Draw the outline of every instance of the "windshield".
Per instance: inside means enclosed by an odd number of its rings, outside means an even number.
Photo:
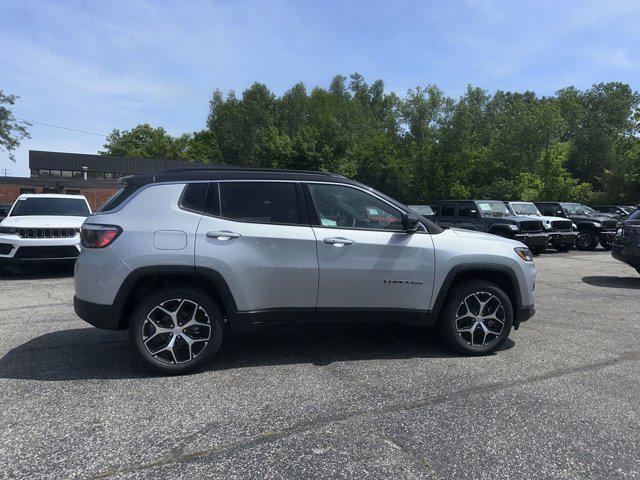
[[[569,215],[594,215],[590,211],[594,211],[588,207],[577,203],[561,203],[561,205]]]
[[[509,204],[514,212],[518,215],[525,215],[542,216],[535,204],[527,202],[511,202]]]
[[[420,215],[433,215],[434,213],[433,209],[430,206],[426,205],[409,205],[409,208],[414,212]]]
[[[44,198],[28,197],[17,200],[10,214],[11,217],[18,216],[45,216],[49,215],[56,216],[88,216],[90,213],[85,199],[42,197]]]
[[[640,209],[636,209],[628,218],[628,220],[640,220]]]
[[[500,217],[509,216],[510,214],[508,207],[502,202],[498,201],[479,201],[478,205],[480,212],[483,217]]]

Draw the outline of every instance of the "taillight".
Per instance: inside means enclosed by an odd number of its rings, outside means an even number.
[[[104,248],[111,244],[120,234],[122,230],[119,226],[109,225],[98,225],[88,224],[82,226],[81,233],[81,243],[83,247],[90,248]]]

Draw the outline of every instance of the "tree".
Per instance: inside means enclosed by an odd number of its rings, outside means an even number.
[[[98,152],[103,155],[122,156],[149,158],[153,158],[165,160],[176,160],[185,157],[189,136],[183,136],[176,138],[167,133],[163,127],[154,128],[148,124],[141,124],[130,130],[121,131],[115,128],[108,136],[107,141],[103,147],[105,150]]]
[[[19,146],[21,141],[25,138],[31,138],[26,128],[31,125],[30,123],[17,121],[12,113],[11,108],[19,97],[15,95],[5,95],[2,89],[0,89],[0,150],[4,150],[8,152],[8,156],[10,160],[15,162],[15,158],[12,152]]]

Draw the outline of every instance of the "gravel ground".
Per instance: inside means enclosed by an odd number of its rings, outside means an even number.
[[[539,270],[535,317],[521,327],[496,355],[479,358],[458,357],[440,347],[429,332],[398,325],[273,330],[232,338],[204,372],[185,377],[163,378],[149,375],[135,361],[125,333],[95,330],[78,319],[72,310],[73,279],[50,271],[0,280],[0,393],[0,477],[5,478],[285,478],[640,478],[640,314],[638,310],[640,275],[603,251],[584,253],[548,253],[535,259]]]

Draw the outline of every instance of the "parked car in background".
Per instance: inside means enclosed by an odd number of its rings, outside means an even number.
[[[435,212],[433,208],[429,205],[409,205],[409,208],[416,213],[431,221],[435,221]]]
[[[544,251],[548,243],[549,238],[544,230],[543,223],[539,218],[519,216],[514,215],[503,201],[489,200],[447,200],[439,203],[436,212],[436,221],[440,226],[453,227],[484,232],[520,241],[529,247],[533,253],[540,253]]]
[[[543,215],[557,216],[569,219],[576,225],[579,233],[576,239],[576,247],[581,250],[595,250],[599,244],[606,249],[610,249],[613,242],[616,231],[617,219],[611,217],[607,214],[600,214],[589,207],[583,205],[578,203],[566,202],[534,202]]]
[[[562,217],[548,216],[543,216],[536,205],[531,202],[504,202],[515,216],[524,216],[540,218],[543,223],[545,231],[549,237],[549,245],[559,251],[567,251],[574,246],[578,233],[577,228],[571,220]]]
[[[11,204],[0,204],[0,221],[5,218],[6,218],[11,207]]]
[[[640,273],[640,210],[636,210],[625,220],[618,226],[614,242],[612,246],[612,256],[616,259],[626,263],[633,267]]]
[[[422,326],[435,325],[444,341],[456,351],[474,355],[487,354],[499,348],[511,330],[534,314],[533,299],[536,271],[530,250],[518,242],[482,233],[442,228],[412,213],[410,209],[376,190],[338,175],[328,173],[211,168],[168,171],[152,176],[128,177],[126,187],[85,222],[82,228],[82,250],[75,266],[75,312],[94,326],[109,329],[129,329],[133,345],[143,364],[167,375],[188,372],[216,353],[227,334],[283,322],[381,320],[405,321]],[[390,216],[396,221],[379,221]]]
[[[80,228],[85,219],[92,212],[85,197],[80,195],[44,194],[24,194],[19,196],[11,208],[8,215],[0,224],[0,267],[39,261],[50,261],[75,260],[80,250]]]
[[[592,206],[591,208],[600,213],[603,213],[617,215],[619,219],[624,219],[628,217],[632,213],[637,209],[635,207],[616,205],[598,205],[596,206]]]

